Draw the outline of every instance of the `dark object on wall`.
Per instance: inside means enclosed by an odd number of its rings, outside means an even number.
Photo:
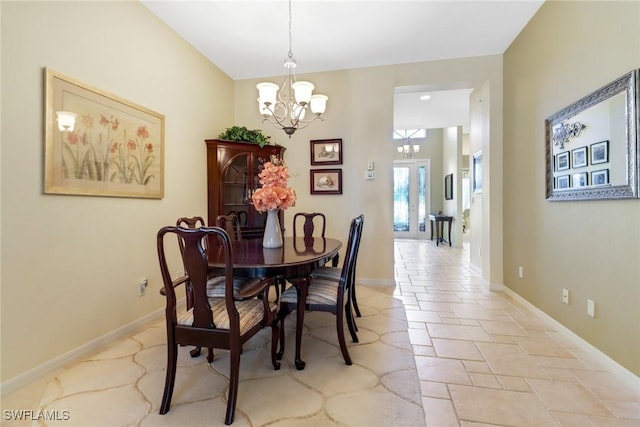
[[[449,174],[445,176],[445,200],[452,200],[453,198],[453,174]]]

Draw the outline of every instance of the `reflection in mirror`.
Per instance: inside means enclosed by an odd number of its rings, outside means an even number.
[[[638,198],[638,176],[638,70],[634,70],[624,76],[553,115],[545,121],[546,133],[546,168],[547,200],[572,200]]]

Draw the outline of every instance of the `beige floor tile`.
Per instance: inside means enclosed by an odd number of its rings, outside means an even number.
[[[504,344],[477,342],[476,344],[494,373],[499,375],[518,376],[529,378],[542,378],[546,379],[547,377],[543,370],[534,364],[533,362],[518,346],[510,344]]]
[[[448,427],[448,426],[455,427],[459,426],[458,419],[452,404],[451,400],[445,399],[440,399],[428,397],[423,397],[422,402],[425,413],[425,418],[427,426],[431,426]]]
[[[471,379],[474,386],[479,387],[485,387],[501,389],[502,387],[495,375],[491,374],[481,373],[468,373]]]
[[[427,325],[429,333],[432,338],[443,338],[464,340],[477,341],[484,341],[491,342],[492,340],[488,334],[480,327],[475,326],[430,324]]]
[[[458,385],[449,385],[454,405],[460,419],[468,421],[511,426],[553,426],[557,425],[555,421],[543,404],[533,393],[528,393]]]
[[[536,395],[550,410],[559,411],[564,411],[577,414],[603,416],[609,417],[613,415],[599,399],[580,384],[556,381],[552,381],[533,379],[528,379],[527,381]]]
[[[554,340],[548,337],[544,336],[533,337],[529,336],[514,337],[515,342],[522,347],[527,354],[534,356],[539,356],[556,357],[573,359],[575,356],[565,349]]]
[[[427,381],[420,381],[421,387],[422,396],[440,399],[450,399],[449,391],[446,384],[437,382]]]
[[[432,341],[438,357],[482,361],[484,360],[478,349],[472,341],[455,340],[435,338]]]
[[[428,357],[416,356],[416,366],[420,380],[432,381],[456,384],[472,384],[471,380],[464,366],[461,361],[452,359],[447,359],[435,357]]]

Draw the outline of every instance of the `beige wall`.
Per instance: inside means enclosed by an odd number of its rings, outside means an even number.
[[[331,213],[327,234],[337,236],[346,236],[350,219],[360,213],[364,213],[365,223],[358,264],[358,278],[359,282],[376,284],[393,283],[393,221],[392,203],[393,191],[392,166],[397,144],[391,140],[393,125],[393,89],[398,86],[426,85],[431,90],[443,90],[455,87],[469,87],[480,88],[487,81],[494,83],[491,87],[499,101],[491,105],[497,123],[492,136],[497,146],[501,145],[502,56],[482,57],[319,73],[300,75],[298,79],[307,79],[315,84],[318,92],[330,96],[324,123],[316,123],[297,133],[290,139],[270,125],[262,123],[257,112],[255,84],[264,79],[236,81],[234,85],[236,124],[262,129],[287,148],[286,157],[292,167],[293,181],[299,197],[296,207],[285,214],[288,222],[294,212],[319,210]],[[309,194],[309,139],[343,138],[343,196],[318,196]],[[376,180],[366,181],[364,175],[368,159],[375,162]],[[432,182],[441,181],[442,170],[437,177],[432,170]],[[437,196],[433,185],[432,203],[437,201]],[[281,76],[266,80],[280,83]],[[305,70],[302,62],[298,69]],[[443,198],[440,184],[440,198]],[[439,162],[431,162],[434,167]]]
[[[456,247],[462,247],[462,227],[461,192],[462,140],[462,126],[444,128],[443,153],[442,161],[443,165],[443,171],[440,179],[436,179],[432,186],[441,186],[443,193],[442,199],[444,207],[443,212],[445,215],[455,217],[451,225],[451,235],[452,245]],[[445,200],[444,189],[444,184],[445,176],[449,174],[453,174],[453,199],[449,200]]]
[[[640,376],[640,200],[552,202],[545,201],[545,147],[544,122],[545,118],[630,71],[640,67],[640,2],[553,2],[546,2],[505,54],[504,105],[504,276],[506,285],[631,371]],[[596,318],[586,317],[586,301],[589,297],[596,301]],[[563,286],[571,291],[570,305],[564,305],[560,299]],[[524,267],[524,279],[518,279],[518,266]]]
[[[164,304],[158,292],[161,285],[155,249],[155,234],[161,226],[174,223],[177,216],[206,214],[206,168],[204,139],[216,135],[232,123],[232,81],[162,23],[138,2],[1,2],[2,28],[2,310],[2,381],[12,378],[162,308]],[[53,195],[43,195],[43,66],[50,68],[165,115],[165,198],[158,200]],[[145,297],[137,297],[137,282],[147,276],[150,286]]]

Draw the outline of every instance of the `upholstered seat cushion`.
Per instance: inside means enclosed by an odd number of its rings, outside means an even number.
[[[312,279],[308,289],[308,293],[306,301],[307,304],[330,305],[334,305],[337,303],[338,291],[338,286],[337,282],[320,279]],[[281,303],[297,303],[297,293],[295,287],[289,287],[281,296]]]
[[[337,267],[323,266],[313,271],[311,275],[312,278],[326,279],[327,280],[339,281],[342,272],[342,268]]]
[[[251,300],[236,301],[235,305],[238,311],[240,319],[240,334],[243,334],[254,326],[262,322],[265,318],[264,304],[262,299],[249,299]],[[230,329],[229,317],[227,312],[224,298],[209,298],[209,303],[213,312],[214,323],[218,329]],[[193,325],[193,308],[184,313],[178,315],[177,323],[183,325]],[[277,309],[277,304],[269,301],[269,310],[273,312]]]
[[[264,287],[262,281],[264,279],[254,278],[237,278],[233,277],[234,298],[239,299],[245,299],[253,297],[260,293]],[[225,276],[218,276],[208,279],[207,284],[207,296],[210,298],[224,298],[225,294]]]

